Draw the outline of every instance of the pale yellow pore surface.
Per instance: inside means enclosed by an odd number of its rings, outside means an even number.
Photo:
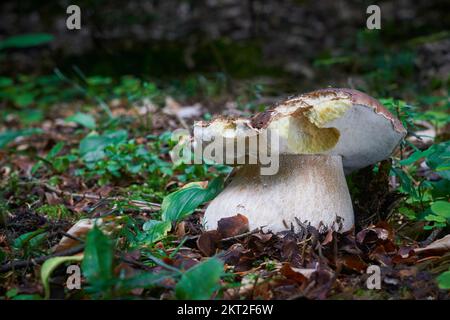
[[[346,99],[335,100],[325,101],[321,103],[316,105],[312,108],[305,112],[305,116],[309,119],[309,121],[315,125],[320,128],[330,122],[343,116],[345,112],[352,108],[352,104],[350,100]]]
[[[274,121],[269,125],[268,129],[277,134],[279,139],[280,145],[279,150],[280,154],[313,154],[325,152],[333,148],[338,141],[340,135],[338,130],[334,128],[319,128],[308,120],[308,118],[301,113],[297,113],[299,114],[282,117]]]
[[[265,226],[272,231],[277,232],[289,228],[291,224],[298,227],[296,218],[302,222],[306,222],[317,228],[324,230],[331,228],[342,232],[351,229],[354,223],[352,204],[342,167],[342,161],[340,156],[315,155],[281,155],[280,160],[280,171],[274,175],[260,175],[260,169],[258,165],[247,165],[240,168],[227,187],[211,202],[206,211],[204,217],[207,229],[217,229],[217,223],[221,218],[233,216],[239,213],[244,215],[249,219],[250,229]],[[338,221],[342,222],[340,227]]]
[[[282,104],[275,108],[275,114],[282,116],[289,116],[301,112],[307,117],[309,121],[318,127],[322,127],[327,123],[340,117],[353,106],[353,104],[348,94],[340,93],[342,94],[327,94],[317,95],[313,97],[307,96],[309,95],[301,96],[288,100]]]

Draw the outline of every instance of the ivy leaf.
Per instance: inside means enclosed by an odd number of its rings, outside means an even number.
[[[92,130],[96,129],[96,122],[93,116],[89,114],[79,112],[75,114],[66,118],[64,122],[73,122]]]
[[[223,264],[218,258],[211,258],[204,262],[198,264],[191,268],[183,274],[181,279],[176,286],[175,290],[177,299],[202,300],[210,299],[212,294],[218,289],[220,277],[223,273]]]
[[[221,189],[223,180],[220,178],[215,178],[208,184],[206,188],[199,183],[191,183],[179,190],[166,196],[163,201],[161,206],[162,212],[162,219],[165,221],[179,221],[193,212],[199,206],[204,203],[213,199],[218,194]]]
[[[112,244],[108,237],[102,233],[103,232],[96,225],[88,234],[86,240],[86,244],[84,252],[84,257],[82,267],[83,274],[93,289],[93,291],[99,292],[103,291],[107,292],[111,285],[113,277],[113,259],[114,257]]]
[[[83,259],[83,255],[75,255],[73,256],[66,256],[54,257],[49,259],[45,261],[41,268],[41,280],[43,284],[45,293],[45,297],[47,300],[50,296],[50,294],[49,279],[53,271],[60,265],[66,262],[71,261],[80,261]]]

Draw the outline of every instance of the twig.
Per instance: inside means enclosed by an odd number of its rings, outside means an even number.
[[[433,242],[439,235],[442,232],[443,228],[436,228],[434,229],[433,229],[429,236],[423,241],[419,244],[423,247],[427,246]]]
[[[236,240],[258,232],[262,230],[265,226],[258,228],[248,232],[231,237],[225,238],[220,239],[221,242],[231,241],[232,240]],[[195,240],[199,238],[200,236],[201,235],[196,235],[194,236],[188,236],[182,239],[183,240],[177,240],[171,242],[173,243],[181,243],[182,241]]]
[[[56,232],[66,237],[79,242],[79,243],[83,243],[85,242],[84,240],[80,238],[70,234],[66,232],[60,231],[58,232]]]
[[[63,196],[68,196],[80,198],[93,200],[116,201],[127,201],[135,205],[148,206],[153,210],[159,210],[161,206],[159,203],[150,202],[142,200],[131,200],[121,196],[115,197],[103,197],[98,195],[92,194],[88,194],[74,193],[66,191],[61,190],[48,184],[44,182],[38,181],[31,181],[29,182],[25,182],[25,184],[36,184],[40,185],[50,191]]]
[[[129,259],[124,257],[119,257],[121,261],[147,271],[151,270],[152,268],[138,261]]]
[[[170,271],[177,273],[181,273],[182,272],[178,269],[171,266],[167,264],[163,261],[149,254],[147,254],[146,257],[153,261],[156,264]]]
[[[388,220],[390,219],[396,208],[405,198],[406,197],[402,196],[392,202],[389,206],[386,211],[387,211],[386,218],[384,219]]]
[[[48,259],[59,256],[68,256],[76,254],[84,250],[84,245],[80,245],[75,247],[55,253],[50,255],[44,256],[34,259],[16,261],[10,262],[5,264],[0,267],[0,274],[7,272],[11,270],[15,270],[19,269],[26,268],[32,265],[36,265],[44,263]]]
[[[0,274],[5,273],[12,270],[16,270],[24,268],[31,266],[42,264],[47,260],[54,257],[63,256],[68,256],[76,254],[84,250],[84,244],[62,251],[53,254],[33,259],[16,261],[5,264],[0,267]],[[152,268],[138,261],[129,259],[121,256],[118,256],[119,259],[124,262],[135,266],[141,269],[146,270],[150,270]],[[181,272],[179,270],[168,265],[163,262],[157,258],[148,256],[148,258],[157,264],[171,271]],[[83,243],[84,241],[76,237],[71,236],[67,234],[63,234],[66,236]]]
[[[241,234],[231,237],[224,238],[219,241],[225,242],[228,241],[235,240],[246,237],[246,236],[254,234],[259,232],[263,230],[261,229],[265,227],[263,226],[264,227],[257,228],[251,231]]]

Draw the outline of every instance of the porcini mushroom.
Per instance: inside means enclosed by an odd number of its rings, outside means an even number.
[[[277,232],[297,225],[297,220],[311,225],[322,231],[331,229],[341,232],[350,230],[354,224],[354,216],[352,204],[344,174],[375,163],[389,157],[407,132],[402,124],[375,99],[357,90],[329,88],[307,93],[284,101],[272,108],[249,119],[229,119],[219,118],[209,123],[201,122],[194,124],[194,140],[202,142],[211,140],[212,136],[223,140],[225,147],[235,143],[238,138],[247,138],[253,135],[260,137],[264,131],[275,133],[279,143],[277,150],[270,150],[279,154],[279,170],[274,174],[265,175],[261,173],[262,164],[258,161],[254,164],[244,164],[239,167],[228,185],[207,207],[204,217],[206,229],[216,229],[218,220],[241,213],[248,218],[250,229],[265,226],[272,231]],[[236,154],[235,161],[243,156]],[[248,160],[249,153],[246,148],[246,155]]]

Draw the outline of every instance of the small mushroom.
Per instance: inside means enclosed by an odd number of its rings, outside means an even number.
[[[248,218],[250,230],[264,226],[275,232],[305,223],[309,224],[323,231],[332,229],[341,232],[349,231],[354,226],[354,213],[344,173],[348,173],[388,158],[405,135],[406,131],[402,124],[375,99],[361,92],[355,90],[330,88],[307,93],[287,100],[249,119],[216,119],[209,123],[199,122],[194,125],[194,140],[202,144],[211,141],[211,137],[222,138],[225,147],[234,144],[238,138],[247,138],[253,135],[260,137],[265,132],[275,133],[279,142],[278,148],[270,151],[277,152],[279,168],[275,174],[261,174],[264,166],[258,157],[253,157],[253,164],[248,164],[253,155],[246,148],[245,155],[234,153],[234,161],[241,165],[236,171],[228,185],[207,207],[204,218],[206,229],[216,229],[218,221],[223,218],[241,214]]]

